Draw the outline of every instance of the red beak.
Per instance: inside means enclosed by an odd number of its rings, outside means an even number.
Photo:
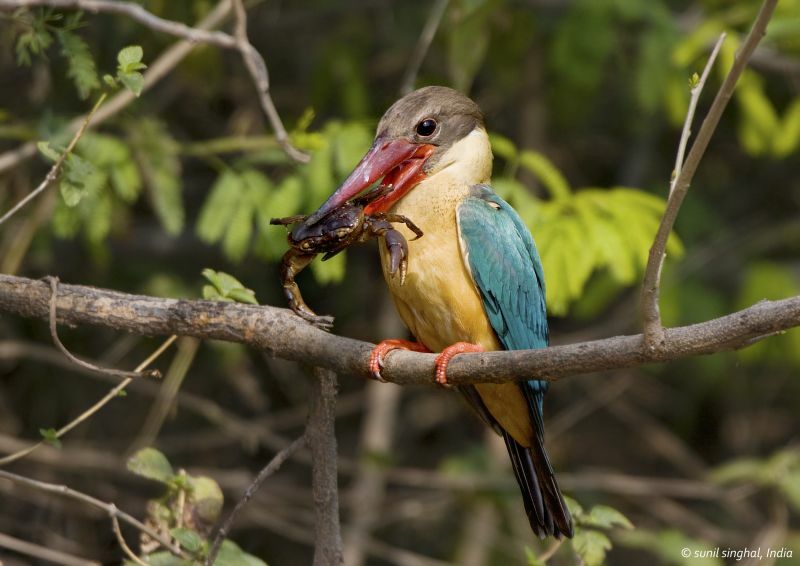
[[[379,179],[383,178],[382,186],[391,186],[391,190],[365,207],[365,214],[386,211],[398,200],[425,177],[422,167],[436,147],[429,144],[415,144],[403,139],[398,139],[387,141],[379,137],[348,177],[317,211],[308,218],[306,224],[312,224],[360,193]]]

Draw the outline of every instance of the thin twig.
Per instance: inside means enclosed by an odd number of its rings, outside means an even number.
[[[4,533],[0,533],[0,548],[5,548],[21,554],[27,555],[42,560],[65,566],[101,566],[100,562],[92,561],[49,548],[44,547],[34,543],[12,537]]]
[[[156,59],[152,63],[144,74],[144,81],[143,92],[148,90],[163,78],[172,70],[195,48],[197,44],[187,40],[177,42],[166,50]],[[136,100],[136,96],[126,88],[112,97],[97,113],[90,126],[97,126],[118,113],[131,103]],[[36,155],[37,151],[36,142],[29,142],[0,155],[0,173],[7,171]],[[200,30],[206,30],[217,26],[223,22],[230,12],[231,0],[220,0],[216,7],[210,12],[197,24],[196,28]],[[65,129],[68,132],[76,131],[86,119],[83,115],[71,121]]]
[[[107,503],[94,497],[65,486],[36,480],[15,474],[4,470],[0,470],[0,479],[6,479],[18,485],[26,486],[43,492],[57,494],[83,503],[104,511],[110,517],[115,517],[130,525],[158,542],[171,553],[182,558],[187,558],[186,554],[177,546],[154,530],[127,513],[120,510],[112,503]]]
[[[756,20],[741,47],[728,74],[720,87],[687,157],[682,169],[676,178],[649,255],[642,288],[641,307],[644,325],[644,338],[646,348],[654,352],[666,349],[667,335],[661,321],[659,303],[661,273],[665,256],[666,245],[686,193],[713,134],[732,95],[737,82],[765,31],[778,0],[764,0]]]
[[[48,276],[44,279],[49,281],[51,290],[50,307],[49,326],[52,340],[58,349],[72,362],[88,370],[116,377],[132,379],[135,378],[152,378],[161,379],[161,373],[158,369],[154,369],[139,371],[127,371],[110,368],[103,368],[80,359],[71,353],[63,344],[58,336],[57,327],[57,303],[59,278],[54,276]]]
[[[306,445],[306,435],[304,434],[275,455],[270,461],[259,473],[247,489],[232,511],[220,526],[214,538],[205,562],[206,566],[212,566],[216,558],[222,543],[228,534],[236,516],[258,490],[263,482],[270,476],[279,470],[285,461],[290,458],[293,454]]]
[[[228,49],[235,49],[239,51],[257,89],[261,106],[269,121],[282,148],[289,157],[298,162],[304,163],[309,161],[309,156],[292,145],[287,133],[269,92],[268,72],[265,61],[249,41],[246,28],[247,18],[242,0],[233,0],[236,16],[236,31],[234,36],[218,31],[211,32],[191,27],[185,24],[161,18],[149,12],[139,5],[129,2],[102,0],[0,0],[0,9],[45,6],[61,9],[76,9],[89,11],[94,13],[103,12],[124,15],[133,19],[153,30],[183,38],[194,44],[199,43],[209,44]]]
[[[208,31],[191,27],[183,23],[164,19],[149,12],[140,5],[132,2],[113,0],[0,0],[0,10],[11,10],[21,8],[48,7],[57,9],[78,10],[94,13],[108,13],[123,15],[136,21],[153,30],[174,36],[183,38],[193,43],[204,43],[230,49],[236,48],[236,41],[232,36],[226,33],[217,31]]]
[[[142,560],[130,549],[125,540],[120,528],[119,521],[116,515],[111,513],[112,529],[124,553],[134,562],[140,566],[148,566],[148,564]],[[116,512],[116,507],[112,502],[111,506]]]
[[[337,383],[337,377],[334,372],[317,367],[313,369],[314,376],[311,385],[308,422],[306,428],[306,434],[312,457],[312,486],[315,515],[315,549],[313,562],[314,566],[322,566],[337,565],[343,563],[343,551],[340,524],[338,494],[337,443],[335,433],[335,410]]]
[[[118,385],[111,389],[106,395],[68,424],[56,431],[55,438],[60,438],[96,413],[109,402],[118,396],[123,389],[132,382],[132,378],[126,378]],[[0,459],[0,467],[1,467],[24,457],[36,450],[43,445],[46,441],[40,441],[32,445]],[[164,341],[160,347],[156,350],[136,368],[135,372],[139,372],[145,368],[162,354],[174,341],[178,337],[174,335]]]
[[[83,121],[80,127],[73,137],[65,150],[58,158],[42,182],[32,191],[0,218],[0,225],[1,225],[27,204],[48,188],[58,177],[65,161],[72,152],[80,139],[87,129],[92,118],[107,98],[107,93],[103,93],[98,99],[93,107]]]
[[[553,542],[545,552],[538,557],[538,562],[545,563],[552,558],[566,540],[562,538]]]
[[[247,31],[247,14],[242,0],[233,0],[233,4],[236,24],[234,34],[238,49],[255,85],[259,95],[259,102],[271,125],[278,141],[286,154],[292,159],[301,163],[306,163],[311,158],[307,154],[299,150],[292,145],[287,132],[278,113],[270,94],[270,88],[268,72],[265,61],[249,41]]]
[[[437,31],[450,0],[436,0],[433,4],[430,12],[410,59],[401,83],[400,93],[404,95],[412,91],[419,71]]]
[[[672,194],[677,180],[683,167],[685,152],[691,134],[691,130],[695,112],[701,94],[711,70],[727,34],[723,32],[718,39],[710,55],[706,65],[698,81],[691,87],[689,104],[680,140],[670,184],[670,195]]]

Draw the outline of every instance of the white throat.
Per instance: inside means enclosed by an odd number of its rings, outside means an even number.
[[[492,153],[488,135],[483,127],[476,127],[467,135],[457,142],[444,153],[435,167],[429,174],[429,178],[439,175],[445,175],[457,183],[469,186],[481,183],[486,183],[490,180],[492,167]]]

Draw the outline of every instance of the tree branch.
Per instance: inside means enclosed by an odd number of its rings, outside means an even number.
[[[0,479],[4,479],[19,485],[25,486],[36,490],[60,495],[75,500],[104,511],[111,518],[123,521],[146,534],[176,556],[187,557],[180,548],[151,528],[127,513],[120,510],[112,503],[107,503],[91,496],[62,485],[39,481],[5,471],[0,469]]]
[[[250,74],[258,92],[260,104],[270,123],[277,139],[286,154],[292,159],[301,163],[307,163],[310,159],[309,155],[295,148],[291,143],[270,94],[270,87],[267,67],[265,61],[249,41],[247,33],[247,16],[242,0],[233,0],[236,23],[235,30],[236,45]]]
[[[185,40],[176,43],[165,51],[152,63],[144,74],[144,83],[143,92],[148,90],[165,76],[185,58],[195,47],[197,43]],[[97,126],[115,115],[135,100],[135,95],[127,89],[118,93],[110,99],[97,112],[92,121],[92,126]],[[36,142],[28,142],[15,149],[0,154],[0,173],[7,171],[36,155],[37,151]],[[215,27],[224,21],[230,10],[230,0],[221,0],[219,4],[197,24],[197,29],[204,30]],[[77,131],[87,116],[79,116],[70,122],[66,129],[70,132]]]
[[[213,566],[214,562],[221,547],[222,543],[228,534],[236,516],[258,490],[263,482],[270,476],[279,470],[283,463],[302,447],[306,446],[307,440],[304,434],[276,454],[264,468],[259,473],[250,485],[229,515],[221,524],[214,538],[205,562],[205,566]]]
[[[649,349],[655,351],[665,349],[668,335],[662,324],[659,309],[660,279],[665,255],[666,245],[681,206],[696,171],[713,134],[732,95],[739,78],[765,32],[768,23],[777,4],[777,0],[764,0],[756,20],[741,47],[728,74],[720,87],[687,157],[683,167],[672,184],[666,208],[650,251],[642,286],[641,305],[644,327],[645,342]]]
[[[59,156],[44,179],[34,190],[29,193],[7,212],[0,217],[0,225],[1,225],[32,200],[54,183],[60,174],[64,163],[73,151],[78,142],[89,126],[92,118],[102,105],[107,97],[107,93],[103,93],[96,102],[69,143],[67,147]]]
[[[315,379],[312,380],[308,422],[306,428],[306,435],[312,458],[312,486],[315,514],[315,539],[314,566],[337,566],[343,562],[343,553],[340,526],[338,494],[337,444],[335,434],[335,410],[337,387],[337,377],[334,372],[316,367],[313,371]]]
[[[115,0],[0,0],[0,10],[9,10],[21,8],[47,7],[66,10],[79,10],[94,13],[108,13],[126,16],[153,30],[174,36],[183,38],[193,43],[203,43],[215,45],[219,47],[232,49],[237,47],[235,39],[227,33],[216,31],[209,31],[191,27],[183,23],[164,19],[149,12],[140,5],[131,2]]]
[[[225,302],[167,299],[127,294],[85,286],[61,284],[57,303],[59,324],[92,325],[149,336],[173,334],[241,343],[265,351],[274,356],[332,370],[340,374],[353,374],[369,378],[368,361],[373,344],[330,334],[308,324],[287,309]],[[704,354],[740,349],[766,337],[800,325],[800,296],[775,301],[762,301],[746,309],[705,322],[666,330],[666,346],[658,352],[645,347],[643,335],[623,336],[540,349],[465,354],[454,358],[448,368],[448,380],[454,384],[491,382],[500,383],[536,378],[554,381],[564,376],[638,366]],[[46,282],[0,274],[0,312],[48,320],[50,289]],[[435,355],[397,351],[387,357],[383,378],[399,384],[431,384]]]

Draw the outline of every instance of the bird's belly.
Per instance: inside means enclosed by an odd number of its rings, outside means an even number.
[[[500,346],[488,321],[478,292],[464,265],[457,243],[458,237],[453,223],[452,234],[442,234],[441,230],[428,230],[420,240],[409,241],[409,259],[407,276],[404,284],[400,285],[399,277],[389,275],[387,262],[388,256],[385,245],[381,245],[381,255],[384,274],[400,316],[417,339],[433,351],[440,351],[455,342],[463,341],[479,344],[488,350],[498,350]]]
[[[488,351],[504,349],[500,344],[485,312],[482,301],[461,252],[456,220],[456,203],[442,198],[432,198],[426,191],[439,191],[433,184],[423,183],[397,204],[394,212],[407,216],[421,228],[425,235],[414,241],[414,234],[402,224],[393,225],[407,238],[409,248],[407,277],[404,284],[400,285],[399,277],[389,274],[388,252],[384,242],[380,243],[381,261],[384,275],[400,316],[415,338],[436,353],[457,342],[467,342],[480,345]],[[476,389],[492,416],[523,446],[530,446],[534,434],[528,404],[518,383],[500,384],[476,384]]]

